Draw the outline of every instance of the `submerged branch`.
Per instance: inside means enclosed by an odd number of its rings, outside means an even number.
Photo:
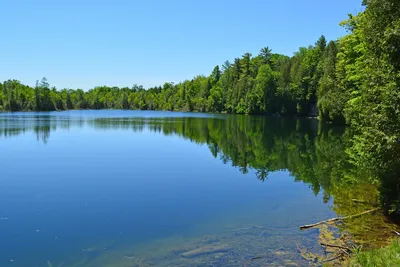
[[[328,259],[322,262],[329,262],[334,261],[342,257],[344,255],[340,254],[336,256],[335,256],[332,258]]]
[[[349,252],[348,252],[344,249],[339,249],[348,256],[350,256]]]
[[[265,227],[256,225],[251,225],[251,226],[243,228],[240,228],[228,230],[225,231],[232,232],[243,230],[247,230],[256,228],[265,229]]]
[[[328,223],[341,220],[351,219],[357,217],[374,212],[378,210],[379,210],[379,208],[375,208],[375,209],[368,210],[358,214],[342,217],[331,218],[331,219],[326,220],[322,221],[312,224],[300,226],[301,231],[302,230],[310,228],[326,223]]]
[[[264,229],[264,230],[260,235],[260,236],[266,232],[267,230],[278,231],[292,231],[297,230],[297,227],[289,228],[274,228],[263,226],[255,225],[251,225],[248,227],[240,228],[225,230],[225,232],[235,232],[243,230],[258,229]]]
[[[351,251],[351,248],[343,246],[330,244],[324,243],[320,243],[320,245],[327,247],[337,248],[346,250]]]

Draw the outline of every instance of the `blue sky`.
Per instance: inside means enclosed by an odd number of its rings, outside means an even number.
[[[346,18],[348,13],[356,13],[362,10],[361,0],[305,0],[301,1],[293,0],[163,0],[115,0],[111,1],[93,0],[48,1],[36,0],[5,0],[0,2],[0,80],[17,79],[26,84],[34,85],[35,81],[45,76],[51,85],[60,88],[77,88],[88,89],[98,85],[132,86],[139,83],[146,87],[189,79],[199,74],[209,75],[215,65],[220,65],[225,61],[239,57],[246,52],[256,55],[262,47],[269,46],[274,52],[291,55],[301,46],[313,44],[322,33],[329,39],[336,39],[346,33],[337,23]]]

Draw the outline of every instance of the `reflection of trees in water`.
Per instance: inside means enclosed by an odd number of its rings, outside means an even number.
[[[0,137],[7,138],[15,136],[29,132],[35,133],[37,140],[42,142],[46,145],[49,140],[51,131],[55,131],[59,129],[69,130],[72,125],[76,126],[81,127],[85,124],[85,121],[81,119],[72,120],[67,117],[60,117],[45,115],[19,116],[5,116],[0,119]]]
[[[223,163],[232,165],[245,174],[251,171],[262,181],[268,178],[269,173],[287,169],[297,181],[307,183],[315,194],[319,194],[323,188],[323,201],[327,202],[333,197],[336,203],[344,191],[351,187],[351,192],[358,192],[353,188],[364,183],[370,184],[368,173],[355,169],[349,162],[346,150],[350,146],[351,134],[343,128],[336,128],[320,124],[315,120],[270,118],[251,116],[227,116],[216,118],[198,118],[194,117],[178,118],[119,118],[75,119],[51,116],[33,116],[28,118],[24,117],[7,119],[3,117],[0,121],[0,136],[9,137],[31,131],[35,132],[38,139],[45,143],[49,141],[51,131],[73,127],[82,127],[86,125],[101,130],[116,129],[131,130],[135,132],[140,132],[147,130],[165,135],[175,135],[198,144],[207,144],[212,155],[216,158],[220,158]],[[394,209],[399,200],[400,183],[395,172],[389,172],[381,179],[379,199],[386,210]]]
[[[269,173],[287,169],[296,181],[307,183],[315,194],[323,193],[323,200],[326,204],[332,198],[334,211],[339,215],[344,216],[353,215],[380,205],[384,207],[389,203],[393,203],[394,196],[398,196],[400,189],[389,182],[387,187],[385,181],[378,188],[372,181],[370,173],[356,168],[350,163],[346,150],[351,144],[351,133],[343,127],[336,127],[320,124],[315,120],[301,119],[286,119],[240,116],[226,116],[225,119],[197,118],[115,120],[95,120],[93,125],[100,128],[111,127],[130,128],[134,130],[146,128],[154,132],[162,133],[166,135],[176,135],[199,144],[207,144],[213,157],[220,158],[224,164],[229,163],[245,174],[252,169],[259,180],[263,181],[268,178]],[[389,222],[382,214],[376,213],[368,216],[361,217],[342,225],[342,229],[352,235],[355,241],[366,246],[372,244],[379,245],[385,242],[391,233],[390,228],[386,226]]]
[[[0,128],[0,139],[1,137],[6,138],[8,138],[20,135],[25,133],[26,130],[24,129],[14,128],[8,129],[10,128]]]
[[[35,126],[33,129],[34,133],[35,132],[37,139],[37,141],[41,141],[45,144],[47,144],[48,140],[50,136],[50,133],[51,129],[50,125],[44,125],[42,126]]]
[[[259,180],[263,181],[268,178],[269,173],[287,169],[294,177],[296,181],[308,183],[316,195],[324,188],[324,202],[329,201],[331,192],[332,184],[349,180],[353,182],[357,179],[350,179],[353,168],[348,162],[345,150],[350,135],[342,128],[334,128],[324,125],[319,126],[317,120],[299,119],[283,119],[245,116],[227,116],[223,119],[203,118],[170,118],[162,119],[158,118],[114,119],[100,119],[89,122],[93,127],[104,129],[131,129],[136,132],[145,129],[166,135],[176,135],[196,143],[207,144],[212,155],[226,164],[231,164],[245,174],[253,170]]]
[[[269,173],[281,170],[287,170],[294,176],[295,180],[309,184],[315,194],[320,193],[322,188],[324,202],[328,202],[333,195],[335,206],[341,198],[342,192],[354,193],[354,198],[364,198],[363,191],[367,192],[370,201],[375,203],[380,202],[386,211],[394,210],[398,207],[400,199],[400,180],[396,170],[388,170],[383,174],[378,176],[378,180],[368,171],[355,168],[350,162],[347,152],[352,143],[352,134],[343,127],[332,127],[328,125],[318,125],[317,120],[297,119],[282,119],[242,116],[227,116],[226,119],[209,119],[192,118],[148,121],[149,129],[154,129],[155,125],[162,128],[164,134],[175,134],[197,143],[207,143],[213,156],[221,159],[223,163],[229,163],[245,174],[252,168],[260,180],[265,180]],[[369,187],[375,188],[378,183],[380,194],[375,194]],[[340,214],[340,203],[335,210]],[[343,215],[348,215],[352,213],[344,211]],[[355,204],[346,203],[350,207]],[[357,190],[362,187],[366,190]]]

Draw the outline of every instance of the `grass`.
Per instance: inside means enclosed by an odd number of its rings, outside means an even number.
[[[395,238],[389,246],[382,248],[376,250],[368,251],[355,252],[350,262],[350,266],[355,267],[378,267],[383,266],[387,267],[396,266],[400,266],[400,246],[399,239]]]

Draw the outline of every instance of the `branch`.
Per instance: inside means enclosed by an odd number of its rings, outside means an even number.
[[[310,228],[326,223],[342,220],[351,219],[357,217],[374,212],[380,209],[378,208],[376,208],[371,210],[365,211],[361,213],[349,216],[333,218],[327,220],[321,221],[317,223],[301,226],[300,227],[301,231],[302,230]]]
[[[342,249],[340,250],[348,256],[350,256],[350,254],[344,249]]]
[[[324,243],[320,243],[320,245],[327,247],[329,247],[343,249],[350,251],[352,250],[348,247],[341,246],[339,245],[335,245]]]
[[[336,256],[333,256],[335,257],[322,261],[324,262],[328,262],[333,261],[342,257],[342,255],[340,254]]]
[[[320,225],[324,223],[334,222],[335,221],[341,220],[344,219],[339,217],[337,218],[332,218],[327,220],[321,221],[317,223],[306,225],[300,226],[300,230],[302,230],[314,227]]]
[[[231,232],[243,230],[247,230],[256,228],[265,229],[265,227],[256,225],[251,225],[251,226],[244,228],[240,228],[228,230],[225,231]]]

